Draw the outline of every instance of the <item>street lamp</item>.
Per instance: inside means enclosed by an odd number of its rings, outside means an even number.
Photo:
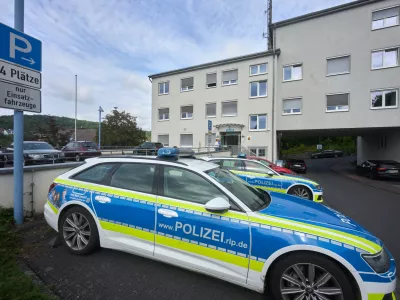
[[[98,141],[98,147],[100,151],[101,145],[101,113],[104,112],[104,111],[100,105],[98,110],[99,112],[99,126]]]

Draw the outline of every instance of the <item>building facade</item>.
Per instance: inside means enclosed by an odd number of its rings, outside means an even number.
[[[359,0],[324,10],[272,24],[270,30],[274,50],[150,76],[153,80],[152,99],[152,136],[163,143],[168,135],[168,145],[200,147],[207,144],[206,134],[208,118],[213,120],[212,145],[217,137],[221,137],[223,145],[234,144],[241,145],[273,160],[277,159],[277,150],[279,137],[294,135],[331,135],[350,135],[358,137],[358,162],[368,159],[400,159],[400,115],[399,100],[400,78],[399,58],[400,50],[400,28],[399,24],[400,0]],[[207,86],[209,81],[216,72],[216,86]],[[163,109],[168,109],[168,120],[159,116]],[[168,93],[164,93],[166,85],[162,82],[168,82]]]

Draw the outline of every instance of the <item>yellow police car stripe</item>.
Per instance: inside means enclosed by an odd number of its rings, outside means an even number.
[[[158,203],[161,204],[187,209],[195,211],[207,213],[212,214],[203,207],[205,206],[198,206],[193,204],[185,203],[176,200],[164,198],[162,197],[158,197]],[[221,214],[216,214],[225,217],[248,221],[248,216],[244,213],[239,213],[231,211]]]
[[[328,228],[312,225],[305,223],[290,220],[266,215],[260,215],[260,217],[250,217],[250,221],[253,222],[272,226],[296,231],[310,234],[326,238],[347,244],[366,251],[370,253],[376,253],[381,250],[381,246],[366,239],[351,234],[336,230]]]
[[[295,181],[299,183],[308,183],[314,185],[319,185],[316,182],[305,178],[296,178],[289,176],[282,175],[278,176],[275,176],[281,179],[291,181]]]
[[[167,237],[166,236],[156,235],[156,244],[159,244],[173,248],[208,257],[221,261],[239,266],[247,269],[249,264],[249,258],[242,257],[229,253],[209,248],[188,242]]]
[[[383,300],[383,299],[385,295],[386,294],[368,294],[368,300]],[[392,300],[396,300],[396,298],[394,292],[393,292],[390,299]]]
[[[260,272],[262,271],[264,264],[264,262],[262,262],[255,260],[251,259],[250,262],[249,268],[252,270]]]
[[[251,172],[243,171],[231,170],[231,172],[236,174],[247,175],[259,177],[270,177],[270,175],[262,173]],[[280,176],[276,176],[273,178],[277,178]]]
[[[47,202],[49,205],[51,209],[52,209],[55,214],[58,214],[58,210],[48,199]]]
[[[142,200],[148,201],[151,202],[156,202],[156,196],[139,194],[134,192],[128,191],[123,190],[111,187],[100,186],[88,183],[57,178],[54,183],[57,183],[62,184],[77,188],[87,189],[93,191],[110,194],[115,195]]]
[[[270,187],[266,186],[263,186],[253,185],[253,187],[258,188],[265,190],[281,193],[286,193],[286,190],[285,189],[275,188]]]
[[[117,224],[104,221],[99,221],[102,228],[106,230],[113,231],[120,233],[129,235],[138,238],[149,241],[154,242],[154,233],[149,232],[137,229],[136,229],[122,225]]]

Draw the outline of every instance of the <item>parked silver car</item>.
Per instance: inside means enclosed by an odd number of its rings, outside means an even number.
[[[39,141],[23,141],[23,147],[24,165],[34,164],[38,164],[59,163],[65,162],[65,158],[64,153],[60,151],[55,149],[49,144],[45,142]],[[6,154],[7,162],[13,163],[14,158],[13,152],[14,150],[14,144],[12,143],[7,149]]]

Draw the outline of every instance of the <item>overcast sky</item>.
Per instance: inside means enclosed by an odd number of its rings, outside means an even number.
[[[101,105],[106,113],[115,106],[138,117],[138,124],[149,131],[151,124],[151,86],[147,75],[224,58],[266,50],[266,40],[261,37],[266,24],[264,12],[267,0],[25,0],[25,32],[42,41],[43,63],[42,113],[61,116],[74,117],[74,75],[78,74],[78,118],[95,121],[98,119],[98,106]],[[278,21],[351,1],[352,0],[273,0],[273,21]],[[0,0],[0,22],[13,27],[13,0]],[[0,109],[0,115],[12,114],[11,110]]]

